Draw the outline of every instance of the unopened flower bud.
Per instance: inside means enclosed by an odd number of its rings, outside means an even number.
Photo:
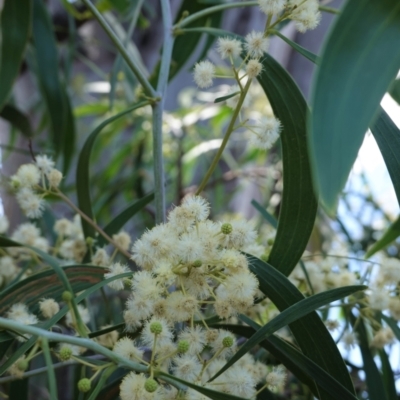
[[[177,345],[178,352],[181,353],[186,353],[189,349],[189,342],[185,340],[180,340]]]
[[[150,324],[150,332],[154,334],[161,334],[162,332],[162,324],[159,322],[155,321]]]
[[[59,185],[63,177],[62,173],[56,169],[52,169],[47,175],[47,178],[49,182],[50,186],[57,188]]]
[[[228,348],[233,346],[234,342],[232,337],[231,336],[227,336],[223,338],[222,343],[225,348]]]
[[[192,265],[194,268],[198,268],[202,266],[202,264],[203,264],[201,260],[195,260],[192,264]]]
[[[90,391],[91,387],[91,382],[88,378],[84,378],[80,380],[79,379],[77,386],[79,391],[85,393],[89,391]]]
[[[29,362],[25,359],[21,359],[23,360],[19,360],[16,365],[19,370],[21,371],[25,371],[27,370],[29,366]]]
[[[158,384],[154,379],[150,378],[148,379],[147,379],[144,385],[145,390],[150,393],[152,393],[156,391],[158,387]]]
[[[66,361],[70,360],[71,356],[72,356],[73,352],[71,348],[67,346],[62,346],[59,352],[59,357],[61,361]]]
[[[64,291],[62,294],[62,300],[66,302],[70,302],[73,298],[73,294],[72,293],[68,291]]]
[[[233,228],[231,224],[229,223],[223,223],[221,226],[221,232],[226,235],[230,234],[232,232]]]

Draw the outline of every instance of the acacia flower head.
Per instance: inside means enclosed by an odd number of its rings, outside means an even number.
[[[49,157],[45,155],[37,155],[35,161],[36,165],[43,174],[49,174],[54,167],[55,164],[53,160]]]
[[[59,305],[54,299],[50,298],[46,299],[42,299],[39,303],[40,310],[43,316],[48,319],[53,317],[56,313],[57,314],[60,309]]]
[[[251,144],[256,147],[265,150],[270,149],[277,140],[281,131],[281,122],[277,118],[273,117],[264,117],[257,123],[258,124],[250,129],[253,134],[251,137]]]
[[[206,88],[211,87],[213,83],[213,79],[215,76],[215,66],[210,62],[206,60],[207,61],[202,61],[196,64],[194,70],[194,80],[198,87],[201,88]]]
[[[257,32],[253,30],[251,33],[247,34],[245,38],[246,42],[245,44],[245,48],[251,57],[258,58],[262,57],[264,53],[268,50],[269,44],[268,39],[264,37],[264,32]]]
[[[246,66],[246,72],[249,78],[251,79],[257,77],[262,71],[262,65],[259,61],[255,59],[250,59],[252,60],[249,60]]]
[[[240,41],[236,39],[228,38],[222,38],[222,37],[218,39],[217,44],[217,50],[220,55],[222,59],[230,58],[235,58],[239,57],[242,50],[242,46]]]
[[[259,6],[262,12],[263,12],[267,15],[275,15],[281,12],[285,8],[286,0],[258,0]]]
[[[122,274],[130,272],[130,271],[129,267],[118,262],[117,262],[108,267],[108,272],[104,274],[105,279],[111,278],[116,276]],[[115,290],[122,290],[124,289],[124,285],[123,278],[119,279],[117,279],[108,283],[108,286],[114,289]]]

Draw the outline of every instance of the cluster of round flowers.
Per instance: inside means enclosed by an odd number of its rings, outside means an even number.
[[[43,195],[37,192],[38,188],[42,192],[46,190],[46,179],[50,188],[57,188],[62,180],[62,173],[54,168],[54,161],[45,155],[40,155],[35,158],[35,163],[24,164],[19,167],[16,173],[10,179],[10,186],[15,192],[17,201],[25,215],[29,218],[35,219],[41,217],[44,210],[44,204]]]
[[[262,32],[253,31],[246,36],[244,44],[238,39],[226,37],[217,39],[217,50],[221,58],[229,61],[232,67],[233,74],[230,78],[235,79],[236,83],[229,88],[226,97],[226,102],[227,106],[233,109],[247,107],[250,103],[250,98],[248,94],[248,89],[251,81],[262,73],[263,67],[260,59],[268,49],[269,45],[269,41]],[[263,150],[270,149],[279,137],[281,129],[281,124],[279,120],[273,116],[267,116],[251,122],[247,121],[239,125],[238,128],[246,128],[250,133],[250,143],[254,146]],[[194,70],[194,79],[199,88],[207,88],[212,86],[215,75],[216,68],[210,61],[206,60],[196,64]],[[237,62],[242,53],[245,53],[244,59],[241,63]]]
[[[370,342],[370,347],[381,348],[394,342],[395,336],[389,326],[383,326],[381,320],[376,318],[376,312],[383,312],[395,320],[400,322],[400,298],[398,294],[398,283],[400,279],[400,260],[393,258],[382,257],[378,266],[370,263],[363,275],[362,282],[368,284],[369,288],[361,298],[352,300],[355,306],[360,305],[360,310],[365,320],[369,320],[373,335]],[[346,267],[348,262],[346,257],[335,258],[331,257],[323,259],[317,257],[313,260],[304,262],[305,268],[314,293],[318,293],[331,289],[360,283],[360,277]],[[305,291],[311,292],[304,272],[298,265],[290,277],[294,284]],[[345,330],[341,336],[341,342],[346,350],[350,350],[358,344],[357,335],[353,331]],[[336,330],[339,326],[338,322],[328,320],[327,325],[330,330]]]
[[[294,21],[296,28],[299,32],[303,32],[314,29],[318,26],[321,18],[321,14],[319,10],[319,0],[258,0],[260,9],[268,16],[280,16],[282,20],[285,19],[290,19]]]
[[[141,330],[141,335],[136,344],[127,337],[118,340],[113,350],[122,356],[150,367],[150,377],[132,372],[126,376],[121,385],[120,395],[122,400],[146,399],[207,399],[202,395],[190,388],[183,397],[179,397],[179,391],[171,387],[157,383],[153,378],[152,370],[171,372],[177,377],[196,384],[246,398],[253,398],[256,392],[255,387],[267,379],[266,384],[271,386],[276,374],[281,378],[278,387],[283,383],[285,376],[283,371],[272,371],[270,378],[266,367],[248,355],[242,359],[212,382],[206,383],[226,362],[236,352],[236,337],[224,329],[212,329],[207,324],[207,317],[217,314],[222,320],[250,310],[258,293],[258,280],[249,270],[247,260],[241,251],[259,250],[255,244],[257,234],[248,222],[241,220],[216,223],[209,220],[209,205],[203,197],[191,196],[185,198],[180,206],[176,207],[169,213],[168,222],[145,232],[132,246],[132,258],[141,269],[134,274],[131,282],[132,294],[127,302],[124,317],[128,331]],[[122,289],[127,282],[121,279],[113,282],[113,288]],[[122,272],[111,268],[107,278]]]

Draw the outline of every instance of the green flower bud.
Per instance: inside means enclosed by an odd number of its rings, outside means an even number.
[[[59,352],[59,357],[61,361],[66,361],[70,360],[70,359],[73,354],[72,350],[71,348],[67,346],[62,346]]]
[[[261,255],[260,259],[265,262],[268,262],[269,256],[269,254],[265,253],[262,255]]]
[[[232,232],[233,228],[231,224],[229,223],[223,223],[221,226],[221,232],[226,235],[230,234]]]
[[[192,265],[194,268],[198,268],[202,266],[202,264],[203,264],[201,260],[195,260],[192,264]]]
[[[70,302],[73,298],[73,294],[72,293],[68,291],[64,291],[62,294],[62,300],[66,302]]]
[[[180,340],[177,345],[178,352],[181,353],[185,353],[189,350],[189,346],[190,346],[188,341],[184,340]]]
[[[91,381],[87,378],[82,378],[84,379],[79,380],[77,386],[79,391],[85,393],[89,391],[90,391],[91,387]]]
[[[29,366],[29,362],[27,360],[23,359],[21,360],[19,360],[16,365],[19,370],[21,371],[25,371],[27,370]]]
[[[233,338],[231,336],[227,336],[223,338],[222,343],[225,348],[228,348],[233,346],[234,342]]]
[[[270,238],[267,240],[267,244],[270,246],[272,246],[274,243],[275,238],[274,240],[274,238]]]
[[[150,378],[148,379],[147,379],[144,385],[145,390],[150,393],[152,393],[156,391],[158,387],[158,384],[154,379]]]
[[[150,324],[150,332],[154,334],[160,334],[162,331],[162,324],[159,322],[155,321]]]

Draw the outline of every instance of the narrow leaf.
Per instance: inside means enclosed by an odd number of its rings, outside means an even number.
[[[319,398],[319,393],[316,385],[312,378],[305,371],[302,364],[297,363],[295,358],[285,350],[287,346],[289,346],[294,349],[293,345],[276,335],[272,335],[264,340],[259,344],[278,360],[294,375],[304,384],[308,386],[313,393],[315,397]],[[234,333],[237,335],[248,338],[252,336],[256,330],[258,330],[260,326],[257,324],[253,325],[249,322],[241,318],[244,322],[249,324],[249,327],[241,325],[220,324],[214,325],[215,327],[225,329]],[[306,357],[303,354],[302,357]]]
[[[379,116],[370,128],[378,145],[390,175],[396,194],[399,203],[400,205],[400,160],[399,156],[400,152],[400,131],[391,119],[383,109],[380,109],[380,113]],[[366,253],[365,258],[371,257],[372,255],[386,247],[400,235],[400,218],[399,216],[393,224],[392,223],[383,235]]]
[[[20,131],[25,137],[30,138],[34,135],[27,115],[22,112],[14,106],[10,104],[5,104],[0,113],[0,117],[8,121],[12,125]]]
[[[289,74],[270,55],[265,55],[263,62],[264,71],[258,79],[272,106],[275,116],[281,121],[283,128],[281,135],[283,168],[283,191],[276,237],[269,258],[269,263],[287,276],[294,268],[300,259],[306,247],[313,228],[317,210],[317,201],[315,197],[307,148],[306,117],[308,110],[306,102],[299,89]]]
[[[133,216],[139,212],[148,204],[154,199],[154,193],[151,193],[134,202],[128,206],[115,217],[110,223],[105,226],[104,231],[110,236],[119,232],[122,228]],[[103,246],[106,242],[106,241],[102,236],[98,238],[97,242],[99,246]]]
[[[66,105],[66,96],[64,96],[64,90],[59,77],[59,67],[57,45],[53,30],[53,26],[45,4],[42,0],[33,0],[33,35],[35,46],[35,59],[37,66],[37,72],[41,90],[47,107],[51,123],[52,142],[57,153],[60,154],[64,140],[64,132],[67,120]]]
[[[32,11],[32,0],[5,0],[0,18],[0,36],[1,40],[0,55],[0,111],[7,100],[11,92],[15,80],[18,76],[26,45],[27,45],[31,29]]]
[[[389,90],[389,92],[393,99],[400,105],[400,79],[396,79],[392,84]]]
[[[379,354],[381,361],[383,378],[383,382],[386,390],[386,394],[388,399],[395,399],[398,397],[397,394],[395,379],[394,374],[388,355],[384,349],[379,350]]]
[[[217,103],[225,101],[228,99],[233,97],[240,93],[240,91],[236,91],[238,92],[235,92],[231,94],[217,98],[214,101],[214,103]]]
[[[400,217],[398,217],[395,222],[392,223],[379,240],[375,243],[371,247],[367,252],[365,255],[366,260],[367,259],[369,258],[373,255],[386,247],[400,236]]]
[[[273,29],[272,31],[271,29],[271,33],[277,36],[287,43],[288,44],[295,50],[306,58],[312,62],[316,64],[319,64],[320,60],[318,56],[289,39],[278,31]]]
[[[102,374],[96,386],[90,395],[90,397],[86,400],[96,400],[97,396],[100,392],[103,387],[106,383],[108,379],[117,368],[117,366],[111,366],[106,369]]]
[[[366,286],[357,285],[338,288],[320,293],[314,295],[303,299],[287,308],[269,322],[259,329],[217,373],[212,377],[211,381],[220,375],[258,344],[278,330],[288,325],[323,306],[332,302],[343,298],[358,291],[366,289]]]
[[[382,377],[371,353],[371,350],[368,341],[366,328],[363,319],[358,319],[352,315],[350,316],[353,326],[357,333],[359,341],[359,346],[364,365],[363,367],[366,377],[366,382],[368,389],[368,396],[369,400],[389,400],[386,395],[385,387],[384,386]]]
[[[355,394],[351,378],[341,355],[331,335],[320,318],[317,313],[314,312],[289,325],[295,339],[303,353],[333,377],[352,393]],[[292,305],[305,298],[298,289],[283,275],[272,266],[252,256],[247,255],[249,262],[250,269],[257,277],[259,281],[259,287],[262,292],[267,295],[281,312]],[[337,400],[332,396],[320,387],[321,399]]]
[[[309,384],[313,382],[310,377],[316,381],[320,387],[323,387],[327,392],[334,393],[342,399],[354,400],[357,398],[325,371],[311,360],[296,349],[293,345],[276,335],[272,335],[259,344],[276,357],[295,375],[304,383]],[[252,327],[247,327],[227,325],[225,328],[246,337],[251,337],[254,332],[258,330],[260,326],[247,318],[242,320]],[[270,350],[275,349],[276,354]],[[283,356],[283,360],[278,357]],[[319,393],[315,395],[319,398]],[[240,328],[246,328],[242,331]],[[237,331],[235,327],[239,328]],[[313,389],[312,385],[310,388]]]
[[[379,107],[380,112],[378,117],[374,123],[370,127],[372,133],[378,145],[383,157],[391,179],[395,190],[397,199],[400,205],[400,130],[383,109]]]
[[[76,179],[78,203],[80,210],[84,212],[89,218],[94,219],[91,201],[90,188],[90,180],[89,171],[90,157],[95,140],[105,126],[141,107],[148,105],[148,101],[144,101],[138,103],[131,107],[109,118],[103,122],[96,128],[92,131],[86,140],[84,145],[79,155],[79,156],[76,174]],[[89,225],[86,221],[82,219],[82,226],[85,237],[95,237],[95,231],[93,227]]]
[[[204,395],[214,400],[244,400],[244,399],[233,395],[215,391],[202,386],[199,386],[187,381],[181,379],[175,376],[166,373],[161,371],[156,374],[159,376],[165,381],[175,386],[182,387],[187,387],[191,388]]]
[[[312,99],[312,112],[309,122],[310,133],[309,138],[309,146],[316,186],[320,194],[322,203],[330,213],[334,213],[339,195],[345,184],[362,142],[364,135],[376,114],[380,101],[400,68],[400,53],[398,49],[398,39],[400,35],[400,3],[396,0],[362,0],[354,1],[348,0],[330,32],[322,53],[321,62],[314,81]]]
[[[57,392],[57,385],[55,376],[55,372],[53,368],[53,362],[52,362],[50,350],[47,338],[42,337],[41,340],[41,346],[43,351],[46,364],[47,368],[48,380],[49,389],[50,393],[50,400],[56,400],[58,399]]]
[[[278,223],[274,216],[269,213],[264,207],[255,200],[253,199],[251,202],[251,203],[255,209],[256,208],[264,218],[265,220],[269,222],[272,227],[276,229],[278,225]]]

